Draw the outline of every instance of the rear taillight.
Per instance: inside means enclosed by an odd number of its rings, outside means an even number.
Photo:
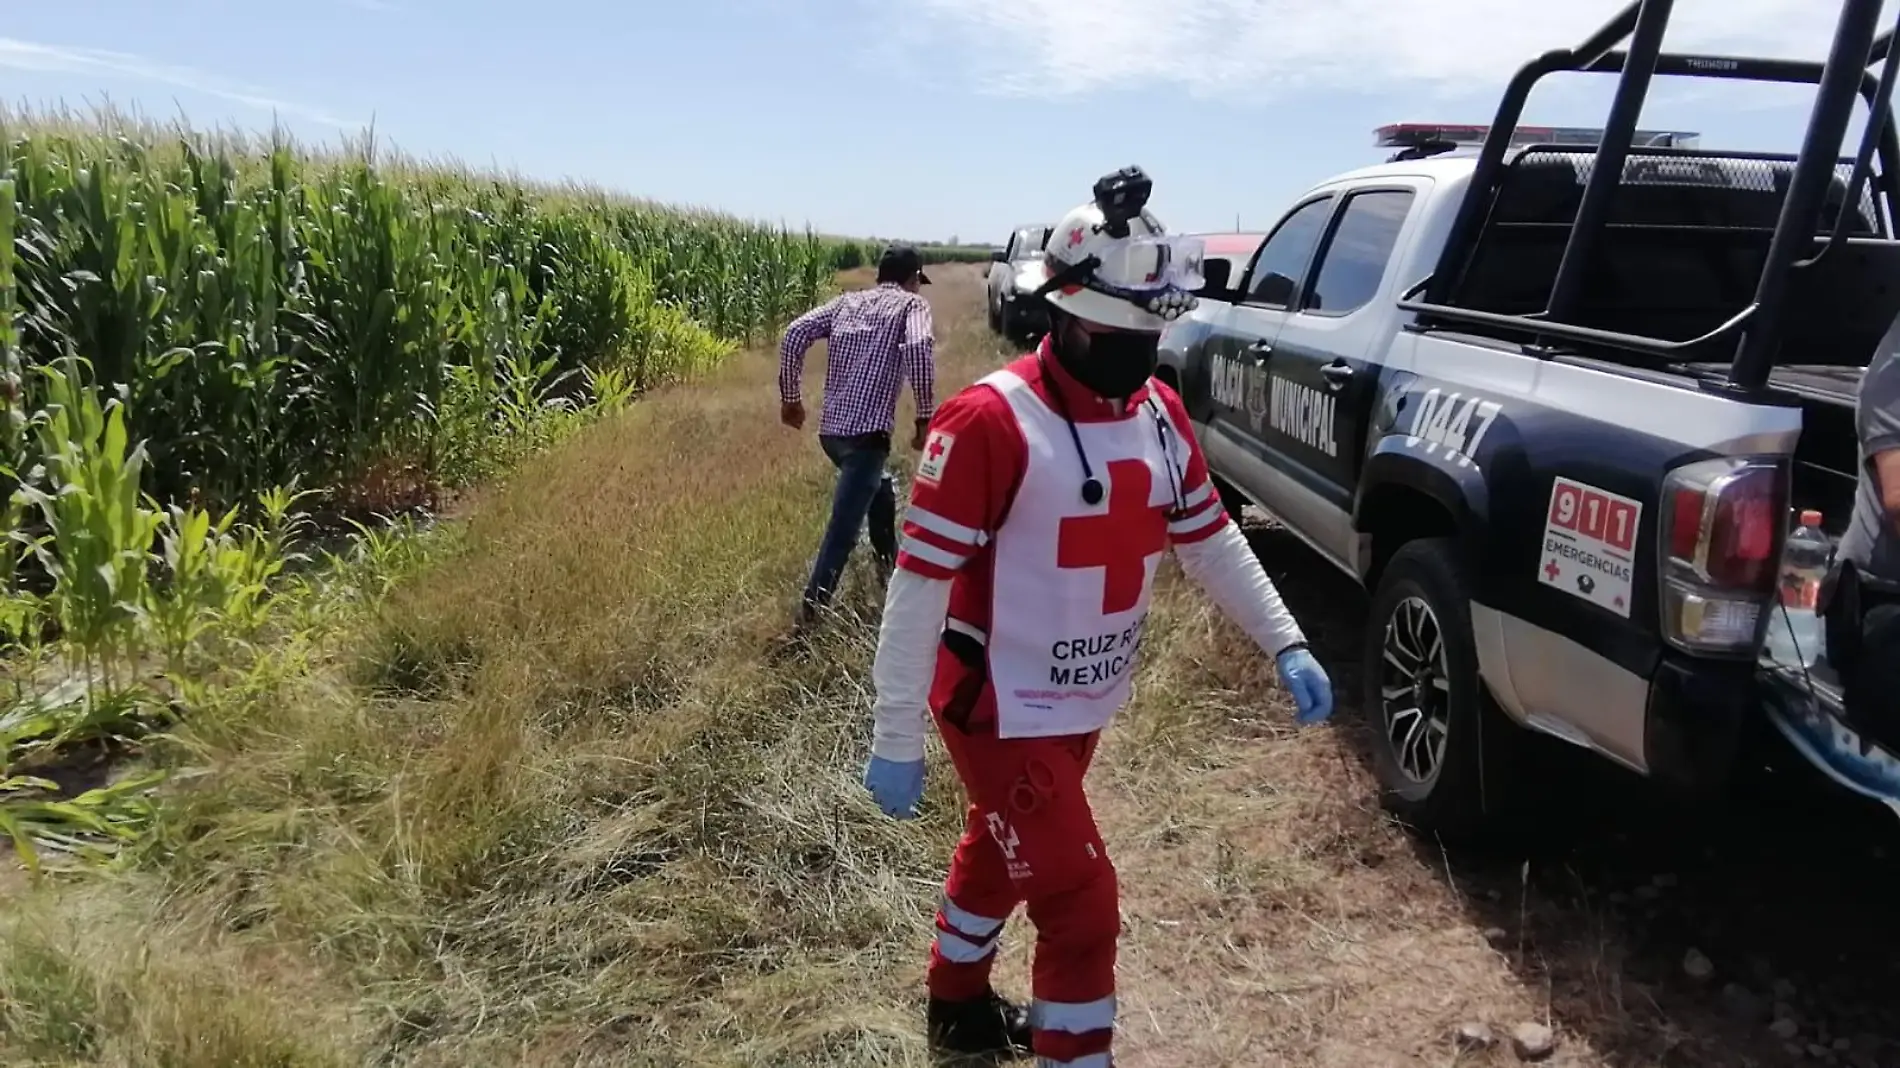
[[[1661,581],[1662,630],[1666,639],[1680,648],[1697,653],[1749,653],[1758,641],[1761,615],[1775,588],[1790,482],[1783,462],[1767,459],[1722,458],[1685,465],[1666,476],[1663,489]]]

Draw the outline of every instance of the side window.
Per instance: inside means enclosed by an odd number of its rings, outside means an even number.
[[[1257,252],[1249,273],[1247,302],[1277,307],[1291,307],[1295,301],[1297,287],[1333,207],[1333,198],[1328,196],[1305,203],[1285,218]]]
[[[1040,247],[1041,235],[1040,231],[1035,228],[1025,228],[1016,232],[1013,236],[1010,254],[1010,261],[1015,262],[1028,258],[1031,253]]]
[[[1356,194],[1347,198],[1332,237],[1324,252],[1304,310],[1327,315],[1346,315],[1369,303],[1379,290],[1400,231],[1415,197],[1410,190],[1383,190]]]
[[[1005,262],[1014,262],[1022,256],[1022,233],[1019,231],[1012,234],[1005,251]]]

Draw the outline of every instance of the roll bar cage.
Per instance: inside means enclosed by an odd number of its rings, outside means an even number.
[[[1661,45],[1675,0],[1635,0],[1580,45],[1543,54],[1520,69],[1506,87],[1433,274],[1404,293],[1398,306],[1422,317],[1525,330],[1547,338],[1599,344],[1661,357],[1676,357],[1713,341],[1740,335],[1727,383],[1739,391],[1760,390],[1771,372],[1784,301],[1794,271],[1812,266],[1841,240],[1870,178],[1890,224],[1900,223],[1900,153],[1891,111],[1892,88],[1900,60],[1894,41],[1900,25],[1876,36],[1882,0],[1844,0],[1826,62],[1661,52]],[[1706,334],[1686,341],[1671,341],[1586,327],[1564,321],[1574,313],[1586,267],[1608,218],[1652,77],[1656,75],[1816,85],[1816,96],[1753,299],[1741,312]],[[1619,79],[1602,135],[1544,312],[1525,316],[1485,312],[1449,305],[1453,286],[1474,251],[1485,213],[1505,175],[1508,145],[1532,90],[1545,76],[1559,72],[1615,73]],[[1813,242],[1825,195],[1833,178],[1857,94],[1866,102],[1870,113],[1840,211],[1823,250],[1806,260],[1797,259]],[[1870,172],[1875,152],[1881,161],[1877,179]],[[1561,146],[1531,146],[1526,152]],[[1867,68],[1882,64],[1878,77]]]

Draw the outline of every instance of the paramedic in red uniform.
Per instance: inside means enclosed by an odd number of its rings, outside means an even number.
[[[928,968],[930,1038],[937,1049],[955,1053],[1033,1054],[1044,1068],[1100,1068],[1111,1064],[1119,910],[1116,877],[1082,785],[1100,730],[1127,699],[1155,572],[1170,547],[1185,571],[1276,663],[1304,724],[1323,721],[1333,709],[1330,682],[1216,494],[1178,395],[1152,379],[1160,328],[1191,305],[1200,280],[1198,242],[1168,236],[1144,206],[1151,183],[1132,167],[1098,182],[1094,201],[1071,212],[1052,234],[1045,259],[1026,264],[1023,289],[1038,291],[1051,305],[1051,332],[1038,348],[943,403],[932,423],[918,467],[874,665],[875,725],[865,784],[886,813],[909,818],[922,793],[927,722],[933,718],[969,798],[966,830],[951,862]],[[994,993],[988,976],[1004,921],[1020,902],[1036,930],[1032,1003],[1026,1013]]]

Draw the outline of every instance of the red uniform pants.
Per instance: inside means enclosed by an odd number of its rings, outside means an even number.
[[[966,731],[936,715],[938,727],[970,801],[964,833],[951,862],[927,972],[930,995],[956,1001],[984,996],[990,990],[990,970],[1004,921],[1020,901],[1036,930],[1031,1013],[1034,1051],[1042,1068],[1107,1068],[1115,1014],[1114,971],[1120,923],[1116,878],[1082,785],[1098,735],[999,740],[988,727]]]

